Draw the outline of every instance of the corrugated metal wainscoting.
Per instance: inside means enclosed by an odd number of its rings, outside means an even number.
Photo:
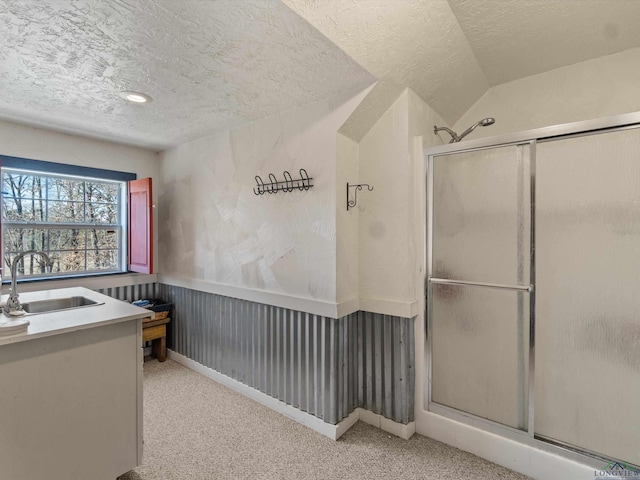
[[[169,347],[180,354],[334,425],[360,406],[397,422],[406,424],[414,420],[414,336],[413,319],[360,311],[338,319],[296,311],[169,285],[150,283],[146,284],[100,289],[96,291],[127,302],[145,298],[159,298],[174,304],[169,334]]]
[[[414,408],[414,336],[413,319],[360,312],[337,319],[217,295],[180,287],[158,284],[152,295],[174,304],[169,347],[176,352],[275,398],[318,417],[331,424],[336,424],[359,406],[401,423],[413,422]]]
[[[115,287],[100,289],[96,289],[97,292],[113,298],[130,302],[142,299],[146,299],[157,298],[156,294],[156,290],[160,285],[156,283],[148,283],[146,284],[134,285]]]

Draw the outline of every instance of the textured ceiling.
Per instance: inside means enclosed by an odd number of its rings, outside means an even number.
[[[454,123],[489,87],[567,65],[640,46],[640,0],[282,0],[307,20],[379,79],[411,87],[450,124]]]
[[[492,86],[564,66],[626,50],[640,45],[640,1],[635,0],[449,0],[452,9],[487,79]]]
[[[412,88],[421,98],[442,115],[451,124],[470,107],[490,86],[458,22],[446,0],[282,0],[311,23],[359,63],[379,79]]]
[[[410,87],[451,125],[492,86],[570,64],[640,46],[640,0],[0,0],[0,118],[157,149],[162,149],[350,90],[362,89],[378,80],[383,84],[371,93],[385,99],[399,88]],[[145,106],[128,104],[117,95],[123,90],[139,90],[152,96],[155,101]],[[372,119],[365,119],[347,127],[362,130]]]
[[[156,149],[162,149],[320,99],[351,89],[362,88],[376,81],[371,75],[326,38],[278,0],[0,0],[0,118],[120,141]],[[152,95],[153,102],[143,106],[128,103],[117,95],[121,90],[136,90]]]

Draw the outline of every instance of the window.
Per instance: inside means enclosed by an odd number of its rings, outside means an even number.
[[[76,276],[129,271],[148,273],[153,272],[153,224],[150,177],[136,180],[137,174],[0,155],[0,186],[2,190],[0,197],[0,207],[3,279],[9,279],[11,263],[17,254],[29,250],[40,250],[48,253],[53,260],[53,271],[49,272],[40,256],[27,255],[17,266],[17,279]]]
[[[4,168],[2,172],[2,214],[4,267],[8,269],[16,254],[28,250],[41,250],[49,254],[53,261],[52,273],[46,272],[43,258],[39,256],[28,256],[18,264],[18,276],[30,276],[61,275],[124,271],[122,251],[123,235],[123,215],[122,202],[126,184],[122,182],[54,175]]]

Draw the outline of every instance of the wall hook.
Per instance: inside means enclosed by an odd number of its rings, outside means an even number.
[[[367,184],[363,184],[351,185],[347,181],[347,212],[351,208],[355,208],[357,201],[357,191],[360,191],[365,185],[369,191],[373,191],[373,187]],[[350,199],[350,189],[352,188],[354,189],[353,194],[353,199]]]
[[[314,179],[309,176],[305,169],[299,169],[300,177],[294,180],[288,170],[283,172],[284,181],[279,181],[273,173],[269,173],[268,176],[269,182],[265,183],[260,176],[255,176],[257,187],[253,189],[255,195],[262,195],[265,193],[274,194],[280,191],[285,192],[293,192],[296,186],[298,190],[305,191],[310,189],[313,185],[310,181]]]

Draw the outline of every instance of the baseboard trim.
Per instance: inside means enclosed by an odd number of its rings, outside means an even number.
[[[315,416],[300,410],[279,400],[222,374],[191,359],[170,349],[167,349],[168,358],[251,399],[333,440],[337,440],[354,425],[360,420],[401,438],[408,439],[415,433],[415,421],[407,425],[395,422],[371,411],[358,407],[340,422],[335,425],[327,423]]]
[[[261,404],[297,422],[302,424],[323,435],[335,441],[352,426],[356,423],[359,418],[357,412],[353,412],[339,423],[334,425],[325,422],[319,418],[296,408],[222,374],[187,357],[172,350],[168,349],[168,358],[169,358],[239,393],[256,401]]]
[[[407,440],[415,433],[416,429],[415,421],[407,424],[398,423],[383,416],[362,408],[358,408],[359,412],[359,420],[376,427],[403,439]]]

